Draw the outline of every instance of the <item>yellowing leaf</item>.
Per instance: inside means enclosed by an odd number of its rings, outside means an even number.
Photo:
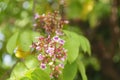
[[[20,47],[18,47],[15,52],[15,56],[18,58],[24,58],[30,54],[30,52],[28,50],[27,52],[23,51]]]

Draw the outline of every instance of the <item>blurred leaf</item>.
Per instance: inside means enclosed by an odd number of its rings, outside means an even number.
[[[80,18],[80,14],[81,12],[82,6],[79,2],[78,0],[70,0],[70,2],[67,8],[67,16],[70,18]]]
[[[77,65],[74,61],[72,64],[68,63],[66,64],[64,69],[63,70],[63,80],[73,80],[74,79],[77,72]]]
[[[84,52],[87,52],[90,56],[91,54],[91,49],[90,44],[88,40],[88,39],[81,35],[80,36],[80,40],[79,38],[80,42],[80,46]]]
[[[28,77],[24,77],[21,79],[19,80],[32,80],[28,78]]]
[[[37,67],[39,63],[38,62],[37,58],[34,56],[29,56],[25,58],[25,62],[24,62],[29,69],[33,69]]]
[[[28,70],[25,74],[25,78],[26,77],[30,79],[32,78],[31,75],[31,74],[34,70],[35,69],[30,69],[32,70]]]
[[[80,18],[84,20],[86,20],[89,13],[93,10],[94,4],[94,0],[85,0],[85,1],[82,6],[83,7],[81,13],[81,17]]]
[[[89,22],[91,28],[95,28],[97,26],[98,22],[98,16],[97,15],[93,13],[93,14],[90,15]]]
[[[19,41],[19,44],[23,51],[29,51],[30,50],[30,46],[32,43],[31,34],[30,36],[30,31],[25,31],[21,33]]]
[[[34,70],[31,76],[32,76],[32,80],[50,80],[50,76],[44,71],[39,68],[38,68]]]
[[[36,37],[39,37],[40,35],[40,33],[39,32],[31,31],[31,34],[32,42],[35,42],[36,40],[35,36]]]
[[[13,54],[14,50],[16,47],[17,42],[18,38],[19,32],[16,32],[8,41],[6,48],[7,48],[8,53]]]
[[[85,53],[87,52],[90,56],[91,54],[91,50],[89,41],[83,36],[81,35],[76,34],[76,33],[65,30],[64,31],[67,37],[66,38],[66,42],[64,46],[68,51],[68,61],[71,63],[75,61],[78,56],[79,50],[80,47]]]
[[[79,45],[80,47],[79,40],[79,35],[76,34],[76,33],[65,30],[64,31],[67,36],[66,41],[66,42],[64,46],[68,51],[68,61],[71,63],[75,61],[78,55],[79,51]]]
[[[109,4],[109,3],[98,2],[97,4],[96,2],[96,5],[94,9],[94,14],[95,12],[97,16],[98,14],[98,17],[107,16],[108,16],[111,10],[110,11],[111,7]],[[100,11],[102,12],[99,12]]]
[[[25,67],[24,63],[20,62],[15,66],[14,70],[13,70],[10,78],[14,78],[12,79],[15,80],[17,79],[18,80],[22,78],[22,76],[23,78],[25,74],[28,70],[26,66]]]
[[[81,72],[82,80],[88,80],[85,72],[85,67],[83,63],[83,62],[78,59],[77,62],[78,67],[80,74]]]
[[[25,58],[25,62],[21,62],[17,63],[17,64],[13,70],[9,79],[10,80],[14,80],[25,79],[22,77],[26,77],[30,79],[31,78],[31,74],[34,70],[35,69],[38,67],[38,62],[36,58],[37,57],[31,56],[29,56]]]

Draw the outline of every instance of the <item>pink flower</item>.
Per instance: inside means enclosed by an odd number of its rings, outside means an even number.
[[[41,62],[40,68],[44,70],[45,68],[46,70],[46,64],[42,63]]]
[[[60,44],[64,45],[65,41],[61,39],[59,41]]]
[[[59,67],[64,68],[64,64],[59,64]]]
[[[62,61],[65,61],[65,58],[63,57],[59,59]]]
[[[58,42],[60,38],[58,36],[54,36],[53,39],[55,42]]]
[[[40,16],[38,13],[36,13],[34,19],[38,19]]]
[[[54,52],[54,48],[50,47],[48,47],[47,51],[46,49],[46,53],[47,53],[51,56],[52,56]]]
[[[40,60],[40,61],[44,59],[43,55],[39,54],[38,56],[38,60]]]
[[[56,60],[56,56],[55,55],[52,57],[52,61],[55,61]]]
[[[36,25],[38,24],[33,24],[34,27],[38,26]]]
[[[56,35],[60,36],[59,35],[61,36],[65,34],[64,33],[58,30],[55,31]]]
[[[41,50],[40,46],[38,46],[37,45],[36,50]]]
[[[51,72],[50,76],[51,80],[53,78],[53,74]]]
[[[64,23],[67,24],[70,22],[66,20],[65,19]]]

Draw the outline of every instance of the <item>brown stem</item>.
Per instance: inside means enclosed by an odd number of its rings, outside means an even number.
[[[117,2],[118,4],[117,0],[112,0],[111,14],[110,19],[110,25],[111,37],[112,41],[111,39],[111,45],[112,57],[114,55],[116,46],[118,45],[118,43],[120,32],[118,24],[118,18],[117,13],[118,15]]]

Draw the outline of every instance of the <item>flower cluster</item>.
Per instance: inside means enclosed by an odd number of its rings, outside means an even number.
[[[56,11],[53,13],[48,13],[47,15],[43,14],[44,15],[35,14],[35,17],[34,17],[36,21],[36,22],[33,26],[38,30],[42,28],[46,33],[52,35],[50,34],[54,34],[56,30],[63,31],[61,30],[63,27],[63,25],[68,23],[68,21],[60,17],[59,13],[60,12]]]
[[[64,69],[64,63],[66,59],[67,55],[66,56],[67,50],[63,47],[65,43],[65,40],[61,39],[60,37],[64,35],[62,31],[63,25],[68,23],[69,22],[65,20],[60,17],[57,11],[53,12],[55,13],[48,13],[47,15],[43,14],[43,15],[36,14],[35,16],[36,24],[35,22],[34,26],[36,30],[42,29],[47,35],[47,37],[42,37],[44,36],[37,37],[37,39],[38,41],[33,43],[32,46],[37,54],[37,57],[40,64],[40,68],[44,70],[48,68],[51,70],[50,73],[50,77],[53,78],[57,78],[62,72],[63,67]]]
[[[32,48],[36,48],[35,49],[38,54],[38,56],[37,56],[40,63],[40,68],[44,70],[44,68],[45,70],[48,66],[51,70],[50,76],[53,77],[58,77],[58,76],[61,72],[61,71],[64,67],[64,62],[66,58],[66,54],[67,50],[64,48],[63,47],[63,46],[65,42],[65,41],[58,36],[57,35],[51,38],[49,35],[47,38],[46,38],[42,36],[41,37],[37,37],[38,41],[38,42],[33,43]]]

